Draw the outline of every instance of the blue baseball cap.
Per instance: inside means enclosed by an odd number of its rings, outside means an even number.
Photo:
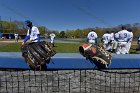
[[[132,29],[130,28],[126,29],[131,32],[132,32]]]
[[[31,24],[32,22],[30,20],[26,20],[25,23],[27,25]]]
[[[128,28],[124,25],[120,28],[124,29]]]

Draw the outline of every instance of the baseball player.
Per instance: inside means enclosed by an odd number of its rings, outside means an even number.
[[[56,47],[54,45],[54,40],[56,36],[54,33],[52,33],[48,36],[50,36],[51,44],[54,46],[52,47]]]
[[[126,29],[130,32],[130,39],[127,44],[127,53],[128,55],[131,45],[131,43],[133,39],[133,34],[132,29],[128,28],[130,29]]]
[[[15,33],[14,35],[15,37],[15,42],[18,42],[18,34]]]
[[[111,51],[111,35],[108,30],[107,32],[106,30],[106,32],[102,37],[101,41],[103,42],[103,46],[106,51]]]
[[[122,30],[118,32],[116,37],[118,42],[116,53],[117,54],[127,54],[127,44],[130,39],[130,31],[129,33],[126,29],[126,26],[122,26]]]
[[[95,30],[90,30],[92,31],[88,33],[87,38],[88,43],[93,44],[97,44],[97,37],[98,37],[96,33],[96,32],[93,31]]]
[[[25,21],[25,25],[26,23],[27,27],[29,27],[29,28],[27,32],[27,34],[23,42],[22,43],[23,46],[26,42],[26,41],[30,39],[31,42],[40,42],[40,33],[37,27],[32,25],[32,22],[30,20],[26,20],[28,21]]]
[[[117,47],[118,43],[118,31],[115,31],[114,34],[114,39],[113,43],[112,52],[116,52]]]

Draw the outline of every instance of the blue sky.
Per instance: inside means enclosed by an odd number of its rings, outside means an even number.
[[[47,27],[48,29],[53,30],[60,30],[58,31],[64,30],[68,30],[80,28],[80,29],[84,28],[93,27],[111,27],[116,26],[121,24],[134,23],[140,22],[140,0],[0,0],[0,15],[3,20],[9,20],[11,17],[11,20],[17,20],[24,21],[27,19],[32,20],[34,25],[42,25]]]

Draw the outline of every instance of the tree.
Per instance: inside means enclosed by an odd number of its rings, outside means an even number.
[[[40,35],[44,35],[46,30],[46,27],[42,26],[38,27],[38,28],[40,32]]]
[[[64,38],[65,36],[65,31],[61,31],[59,36],[61,37],[59,38]]]

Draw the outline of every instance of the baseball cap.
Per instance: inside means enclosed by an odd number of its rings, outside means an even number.
[[[131,32],[132,32],[132,29],[130,28],[126,29]]]
[[[27,25],[31,24],[32,22],[30,20],[26,20],[25,23]]]
[[[124,25],[120,28],[124,29],[128,28]]]

